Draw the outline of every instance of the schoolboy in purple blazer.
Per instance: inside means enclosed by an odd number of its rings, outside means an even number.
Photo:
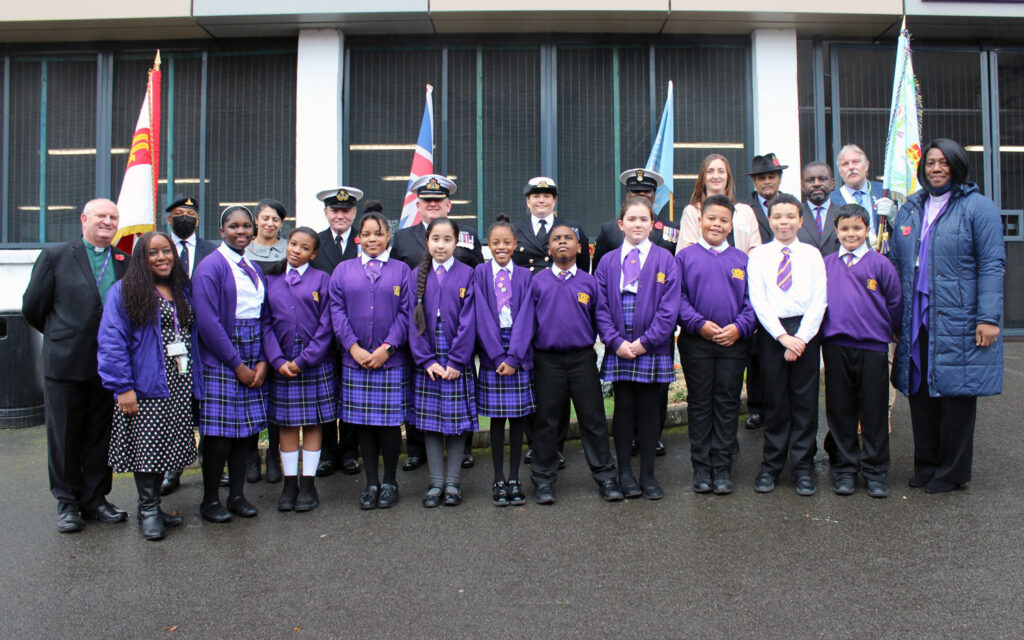
[[[726,195],[713,195],[703,201],[700,218],[701,238],[676,256],[682,276],[679,322],[683,329],[677,341],[688,391],[688,419],[694,492],[724,495],[732,492],[731,466],[736,444],[738,420],[743,374],[757,320],[749,300],[747,280],[747,254],[730,246],[727,239],[732,229],[733,203]]]
[[[890,461],[888,425],[888,345],[902,318],[903,308],[901,284],[896,270],[887,258],[872,250],[868,244],[870,219],[867,211],[857,204],[840,206],[834,220],[842,248],[825,258],[828,306],[821,328],[826,390],[826,415],[836,450],[832,468],[835,494],[846,495],[854,493],[857,473],[863,475],[869,496],[882,499],[888,495],[887,477]],[[858,422],[861,428],[861,439],[858,438]]]
[[[551,230],[548,249],[555,265],[535,274],[531,282],[531,295],[535,304],[534,365],[537,407],[531,464],[531,479],[534,485],[534,498],[539,505],[555,503],[554,485],[557,480],[558,456],[558,428],[571,400],[574,405],[579,423],[583,450],[592,474],[605,500],[615,501],[624,499],[617,480],[615,463],[610,450],[607,424],[596,363],[594,310],[597,302],[597,284],[593,276],[576,267],[576,257],[581,249],[579,239],[571,227],[556,220]]]

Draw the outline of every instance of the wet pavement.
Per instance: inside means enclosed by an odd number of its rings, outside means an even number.
[[[281,485],[249,484],[246,495],[262,510],[257,518],[213,526],[199,519],[200,477],[196,469],[185,473],[183,487],[163,504],[184,514],[187,523],[158,544],[142,540],[134,520],[134,484],[129,476],[116,477],[110,500],[132,512],[127,524],[89,523],[84,532],[64,536],[55,531],[55,505],[46,488],[45,432],[42,427],[0,432],[0,636],[27,638],[403,638],[752,637],[1019,637],[1024,624],[1024,503],[1019,492],[1024,463],[1020,417],[1024,407],[1024,343],[1008,343],[1004,396],[980,400],[972,485],[969,490],[934,496],[906,486],[912,470],[907,400],[898,398],[893,417],[891,497],[871,500],[860,485],[852,497],[832,495],[825,465],[818,465],[819,493],[809,499],[796,496],[787,472],[772,495],[756,494],[752,487],[760,452],[761,433],[740,428],[741,453],[733,469],[738,488],[732,496],[695,495],[691,490],[687,437],[681,428],[665,434],[669,455],[658,459],[658,474],[668,496],[663,500],[603,503],[589,477],[577,442],[567,445],[568,467],[557,482],[557,505],[496,508],[490,505],[490,453],[478,450],[476,467],[464,473],[465,504],[455,508],[423,509],[418,502],[427,481],[426,468],[398,475],[403,500],[392,510],[362,512],[356,507],[363,476],[336,475],[318,481],[322,506],[310,513],[278,513],[275,508]]]

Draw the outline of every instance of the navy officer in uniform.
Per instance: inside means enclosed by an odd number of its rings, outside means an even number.
[[[416,207],[419,220],[412,225],[397,231],[392,242],[391,257],[406,263],[411,269],[415,269],[426,252],[426,226],[436,218],[448,216],[452,205],[450,198],[456,191],[456,184],[451,180],[438,174],[428,174],[417,179],[409,189],[417,194]],[[470,225],[460,225],[454,257],[461,262],[473,268],[484,262],[481,243]],[[423,435],[414,425],[406,424],[407,458],[403,466],[403,471],[411,471],[422,465],[426,459]],[[466,438],[462,468],[471,468],[474,463],[470,438]]]
[[[639,168],[624,171],[620,176],[620,182],[626,187],[626,198],[641,197],[648,199],[653,205],[657,188],[664,183],[663,177],[651,170]],[[596,243],[593,258],[594,272],[604,254],[620,249],[623,240],[623,234],[618,225],[618,221],[614,219],[602,224]],[[675,254],[679,233],[679,224],[656,213],[653,222],[653,228],[649,236],[651,242]]]
[[[513,256],[513,263],[528,268],[534,274],[552,265],[548,250],[549,235],[556,216],[558,189],[555,181],[547,177],[536,177],[529,180],[524,188],[525,204],[531,216],[514,224],[517,246]],[[577,223],[560,218],[560,222],[568,224],[578,236],[580,244],[584,249],[577,258],[577,268],[589,272],[591,263],[588,238]]]

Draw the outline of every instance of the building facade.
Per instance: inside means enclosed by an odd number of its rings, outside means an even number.
[[[0,310],[16,310],[38,247],[77,236],[80,206],[92,196],[117,197],[148,68],[158,47],[163,60],[161,195],[188,192],[200,197],[205,237],[217,237],[217,213],[228,203],[252,203],[269,196],[283,201],[297,224],[325,227],[317,190],[348,183],[383,201],[386,215],[398,219],[423,108],[425,85],[434,85],[434,168],[458,180],[452,216],[483,231],[497,213],[525,216],[521,187],[533,175],[549,175],[560,183],[559,211],[581,222],[592,238],[622,201],[618,172],[645,163],[671,79],[675,87],[675,214],[688,202],[699,163],[711,151],[728,156],[741,194],[752,190],[743,175],[753,155],[773,152],[790,168],[783,176],[783,190],[799,194],[799,166],[814,159],[834,163],[839,147],[854,142],[867,151],[875,178],[882,168],[897,32],[903,10],[914,39],[914,62],[924,102],[922,137],[956,138],[971,154],[971,176],[1003,211],[1008,263],[1005,324],[1008,331],[1024,330],[1024,297],[1012,293],[1018,275],[1024,274],[1022,227],[1024,160],[1024,2],[951,2],[927,0],[866,0],[853,7],[796,1],[776,9],[748,0],[727,0],[709,8],[684,0],[638,0],[627,7],[611,2],[496,0],[485,7],[462,0],[381,0],[372,6],[346,1],[143,0],[129,5],[48,0],[9,7],[0,19],[0,274],[8,284],[0,295]]]

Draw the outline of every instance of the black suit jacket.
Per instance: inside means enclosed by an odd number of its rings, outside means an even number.
[[[595,273],[602,256],[621,247],[623,240],[623,232],[619,229],[617,220],[612,220],[602,224],[596,243],[592,262]],[[675,256],[679,233],[679,224],[668,220],[660,215],[655,215],[654,226],[649,236],[652,243],[667,250]]]
[[[551,266],[552,261],[548,253],[548,240],[539,241],[533,229],[532,216],[528,215],[525,219],[521,220],[513,225],[517,242],[517,247],[513,254],[513,262],[518,265],[529,269],[534,274]],[[582,228],[576,222],[557,217],[556,221],[563,224],[568,224],[577,233],[581,247],[581,251],[576,261],[577,268],[589,273],[591,262],[589,240]]]
[[[834,214],[837,206],[833,203],[825,213],[825,219],[823,223],[823,234],[819,236],[813,213],[806,201],[801,203],[801,211],[804,225],[798,230],[798,240],[815,247],[820,251],[823,257],[838,251],[840,243],[836,234]]]
[[[391,256],[404,262],[412,269],[416,269],[427,250],[426,245],[425,227],[421,224],[399,230],[395,235],[392,243]],[[457,260],[473,268],[484,262],[481,243],[475,231],[468,226],[459,226],[461,236],[468,233],[468,238],[463,237],[459,239],[454,255]]]
[[[758,223],[762,244],[766,244],[770,242],[774,239],[774,234],[770,227],[766,213],[760,204],[760,200],[756,192],[753,192],[747,203],[753,210]]]
[[[196,238],[196,246],[194,266],[198,266],[202,260],[217,250],[219,244],[211,241],[200,238]]]
[[[311,263],[313,267],[331,274],[336,266],[341,262],[358,256],[358,245],[356,241],[356,232],[354,227],[349,235],[343,251],[339,252],[332,230],[328,228],[318,234],[320,239],[320,247],[316,257]]]
[[[79,238],[68,243],[43,249],[34,266],[29,284],[23,295],[22,312],[29,324],[43,333],[43,376],[59,380],[86,381],[97,377],[98,332],[103,306],[83,240]],[[113,253],[111,263],[117,280],[123,276],[127,267],[127,254],[112,247]]]

